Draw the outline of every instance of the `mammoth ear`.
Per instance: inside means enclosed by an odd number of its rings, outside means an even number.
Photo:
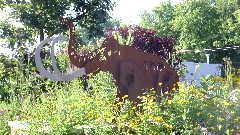
[[[104,42],[103,44],[106,45],[119,45],[120,46],[119,42],[112,36],[111,37],[107,37]]]

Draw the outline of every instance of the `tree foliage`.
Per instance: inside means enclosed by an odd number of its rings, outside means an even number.
[[[161,36],[165,35],[168,36],[173,36],[176,38],[177,48],[179,50],[199,50],[215,48],[219,47],[232,46],[239,44],[240,40],[239,35],[240,35],[239,22],[239,5],[240,3],[236,0],[185,0],[173,6],[170,2],[161,3],[151,12],[144,12],[141,16],[142,19],[141,26],[151,29],[153,29]],[[205,53],[211,53],[212,62],[222,62],[222,58],[226,56],[234,58],[234,56],[240,52],[234,50],[223,51],[209,52],[204,52],[195,54],[194,52],[189,52],[182,55],[184,60],[188,60],[201,59],[200,61],[205,62],[206,60]]]
[[[173,21],[173,29],[176,31],[180,31],[179,44],[179,46],[183,49],[198,49],[209,48],[213,46],[213,42],[216,40],[219,27],[218,14],[216,11],[216,9],[207,3],[203,1],[189,1],[182,5],[177,5],[175,9],[175,17]]]
[[[174,15],[174,8],[169,1],[168,2],[160,3],[160,5],[155,8],[152,12],[153,13],[147,13],[149,12],[145,11],[139,16],[142,18],[142,23],[141,21],[140,26],[145,27],[143,28],[153,29],[155,30],[157,35],[162,36],[166,35],[171,36],[175,36],[176,33],[175,33],[171,27],[172,26],[172,22]]]
[[[66,25],[60,24],[59,19],[63,17],[66,17],[73,20],[79,26],[86,29],[89,38],[90,37],[100,36],[104,34],[103,29],[104,29],[103,25],[109,17],[108,12],[111,11],[114,5],[110,0],[91,0],[87,1],[83,0],[72,0],[68,1],[64,0],[44,0],[46,1],[32,0],[29,1],[25,0],[18,0],[14,1],[10,0],[1,0],[0,3],[4,4],[0,8],[3,9],[9,6],[12,11],[9,17],[17,21],[22,23],[24,27],[24,33],[29,32],[30,29],[36,33],[30,33],[33,35],[28,35],[28,37],[33,37],[38,34],[40,35],[40,41],[44,40],[44,36],[53,36],[54,34],[58,34],[67,30]],[[7,36],[7,37],[11,36],[15,38],[14,34],[15,32],[8,28],[15,27],[13,26],[6,25],[3,21],[0,28],[4,31],[2,36]],[[14,41],[14,39],[11,40]]]
[[[76,40],[82,43],[87,39],[94,37],[100,37],[105,33],[104,28],[106,21],[110,18],[109,13],[114,7],[114,3],[109,0],[43,0],[0,0],[0,8],[3,12],[6,10],[10,10],[10,11],[5,18],[0,18],[0,35],[1,40],[0,42],[4,42],[7,46],[16,52],[14,56],[21,65],[27,70],[29,65],[31,73],[36,71],[34,59],[33,54],[33,49],[29,50],[31,46],[35,48],[36,38],[40,36],[40,41],[44,40],[45,37],[49,37],[66,32],[68,29],[65,24],[60,23],[59,18],[67,18],[73,20],[76,27]],[[41,85],[42,92],[46,90],[46,79],[42,80],[39,80],[38,84]],[[44,58],[50,53],[42,48],[41,57]],[[50,63],[47,61],[42,62],[47,65]]]

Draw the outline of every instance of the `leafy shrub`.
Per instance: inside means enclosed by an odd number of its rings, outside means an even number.
[[[164,59],[165,60],[172,66],[177,66],[181,61],[181,59],[176,55],[176,51],[174,48],[175,42],[175,38],[171,37],[163,36],[164,37],[159,37],[156,35],[154,30],[149,30],[145,28],[143,28],[139,26],[127,26],[129,27],[109,28],[108,31],[108,36],[113,36],[121,43],[125,45],[133,45],[134,48],[140,51],[152,54]]]

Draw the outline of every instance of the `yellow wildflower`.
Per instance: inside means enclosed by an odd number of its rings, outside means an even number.
[[[160,117],[156,117],[158,118],[154,118],[154,121],[159,123],[163,123],[165,121]]]
[[[168,125],[167,123],[166,128],[171,130],[173,128],[172,125]]]
[[[124,99],[128,98],[128,95],[124,95],[126,96],[123,96],[123,100]]]
[[[130,110],[130,115],[134,115],[135,113],[135,111],[134,110]]]
[[[221,77],[217,76],[214,76],[213,80],[214,79],[216,81],[221,80],[219,78]]]
[[[154,88],[151,88],[150,91],[154,91]]]
[[[229,106],[229,103],[225,101],[225,102],[222,103],[226,106]]]
[[[182,104],[183,103],[183,99],[179,99],[177,102],[178,104]]]
[[[210,127],[210,130],[213,131],[214,129],[214,127]]]
[[[240,74],[240,67],[237,71],[237,74]]]
[[[172,101],[170,100],[166,101],[169,103],[167,104],[171,104]]]
[[[218,129],[221,130],[222,128],[221,124],[220,126],[219,124]]]
[[[184,89],[179,89],[180,94],[181,93],[184,93]]]
[[[121,105],[125,104],[123,103],[125,102],[119,102],[116,104]]]
[[[123,128],[122,127],[121,123],[120,125],[119,123],[117,127],[119,128],[117,129],[119,129]]]
[[[73,104],[69,107],[72,109],[76,107],[76,106],[77,105]]]
[[[220,121],[223,121],[224,119],[225,118],[218,117],[219,122]]]
[[[238,118],[234,118],[233,121],[236,122],[238,121]]]
[[[194,89],[194,86],[192,85],[191,84],[190,89]]]

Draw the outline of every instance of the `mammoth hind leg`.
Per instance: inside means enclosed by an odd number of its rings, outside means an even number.
[[[173,89],[177,90],[178,87],[177,82],[179,82],[179,78],[176,72],[177,71],[165,69],[160,72],[159,73],[158,80],[157,93],[155,93],[159,96],[161,96],[162,93],[168,92],[170,96],[171,98],[172,96],[172,94],[171,93],[175,90]]]

